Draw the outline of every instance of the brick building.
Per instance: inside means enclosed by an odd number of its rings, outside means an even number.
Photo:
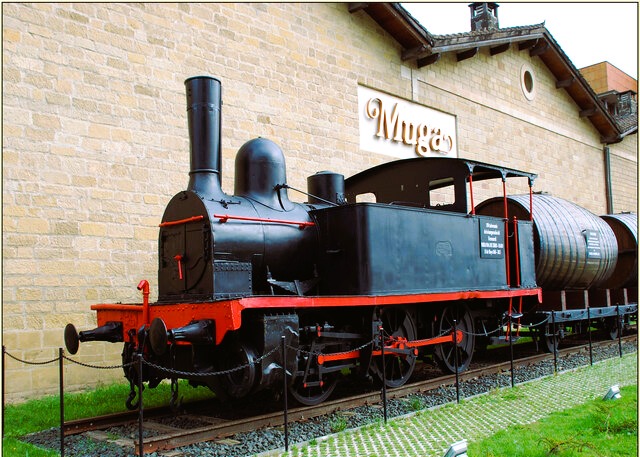
[[[390,160],[392,138],[370,148],[361,139],[367,120],[358,115],[363,98],[370,93],[444,119],[453,126],[448,151],[463,157],[539,173],[534,188],[573,201],[598,214],[637,210],[637,87],[601,86],[575,68],[542,24],[501,29],[492,9],[478,3],[470,32],[434,37],[397,4],[344,4],[36,3],[3,3],[3,343],[10,354],[33,362],[56,357],[66,323],[73,322],[81,329],[94,328],[93,302],[140,302],[137,281],[149,278],[155,300],[158,224],[169,198],[187,186],[189,155],[183,80],[201,73],[218,77],[223,85],[223,189],[232,194],[234,154],[244,142],[259,135],[276,141],[286,154],[289,184],[305,189],[307,176],[324,169],[348,175]],[[15,401],[57,391],[57,365],[29,366],[7,359],[6,391],[9,399]],[[65,384],[76,389],[123,378],[121,370],[95,371],[67,363]],[[87,342],[76,357],[82,362],[100,365],[118,364],[121,346]],[[622,93],[630,96],[629,110],[616,110],[616,104]],[[400,143],[393,146],[404,156],[416,155],[415,148]]]

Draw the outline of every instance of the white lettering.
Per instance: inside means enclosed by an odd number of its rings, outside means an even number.
[[[451,135],[442,132],[441,128],[437,127],[430,128],[426,123],[415,122],[406,118],[399,108],[399,104],[395,103],[391,110],[380,98],[370,98],[366,104],[365,112],[368,118],[377,120],[377,129],[375,136],[414,147],[417,155],[423,156],[433,152],[446,156],[453,149],[453,139]]]

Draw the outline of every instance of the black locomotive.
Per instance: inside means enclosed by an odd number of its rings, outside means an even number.
[[[191,167],[188,187],[169,201],[159,227],[158,302],[148,303],[148,281],[140,282],[143,304],[96,304],[98,328],[78,333],[71,323],[64,331],[68,351],[76,353],[80,341],[124,342],[125,376],[135,384],[141,378],[154,388],[162,379],[188,378],[193,385],[206,385],[222,397],[240,398],[262,389],[280,389],[283,378],[281,339],[284,335],[291,394],[305,405],[326,400],[343,374],[377,379],[394,388],[407,382],[419,358],[432,358],[450,371],[467,369],[476,346],[520,337],[520,324],[527,324],[545,349],[553,349],[562,335],[589,322],[613,332],[637,315],[637,235],[635,214],[598,217],[569,202],[532,191],[535,174],[463,159],[419,158],[385,163],[346,179],[338,173],[320,172],[308,178],[308,203],[293,203],[289,198],[284,153],[269,139],[259,138],[244,143],[236,157],[234,195],[223,193],[220,180],[221,84],[215,77],[197,77],[186,80],[188,121],[191,144]],[[473,184],[490,179],[501,180],[505,195],[474,205]],[[529,195],[508,196],[505,183],[513,178],[527,181]],[[141,374],[130,363],[138,353],[147,361]],[[364,194],[375,202],[359,202]]]

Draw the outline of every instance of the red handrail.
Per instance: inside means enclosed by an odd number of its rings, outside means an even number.
[[[472,171],[469,175],[469,188],[471,204],[471,214],[475,216],[476,212],[474,204],[473,187],[473,180],[472,175]]]
[[[254,221],[258,222],[277,223],[283,224],[298,225],[300,229],[304,229],[306,227],[315,226],[315,222],[303,221],[296,221],[277,219],[262,218],[256,217],[238,216],[226,215],[214,214],[214,217],[220,219],[220,223],[224,223],[231,219],[233,220]]]
[[[195,221],[201,220],[205,217],[203,215],[199,215],[183,219],[174,221],[170,221],[164,222],[159,224],[159,227],[163,227],[177,225],[183,224]]]
[[[516,286],[519,287],[521,286],[520,269],[519,242],[518,233],[518,222],[517,217],[513,216],[514,232],[514,239],[516,270]]]

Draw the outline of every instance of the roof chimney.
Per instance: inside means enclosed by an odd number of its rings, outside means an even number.
[[[494,2],[476,2],[469,4],[471,15],[471,31],[494,30],[499,29],[499,24],[497,10],[499,5]]]

